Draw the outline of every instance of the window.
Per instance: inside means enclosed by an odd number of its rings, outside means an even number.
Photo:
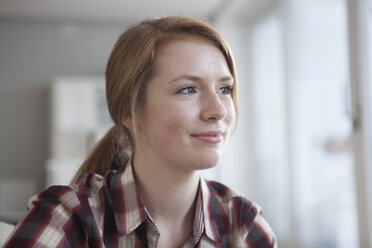
[[[279,236],[287,236],[289,232],[288,213],[287,214],[289,194],[287,194],[289,187],[287,147],[286,118],[286,110],[283,57],[282,29],[279,17],[275,14],[271,14],[255,25],[251,31],[252,57],[252,90],[255,94],[251,94],[253,98],[253,123],[252,128],[254,140],[254,150],[252,153],[259,177],[258,181],[259,197],[260,204],[264,206],[264,214]]]
[[[264,213],[276,232],[280,240],[295,247],[358,247],[357,204],[355,194],[354,167],[351,145],[352,125],[350,110],[350,89],[348,67],[347,13],[346,2],[342,0],[303,0],[299,1],[289,1],[284,5],[286,24],[280,17],[280,7],[252,24],[251,32],[252,76],[254,103],[252,116],[254,116],[255,162],[259,176],[259,201],[264,207]]]
[[[228,150],[228,163],[239,164],[238,170],[227,166],[230,175],[234,174],[236,179],[245,178],[245,183],[240,190],[262,205],[264,215],[277,234],[280,247],[293,248],[328,248],[371,247],[372,243],[372,33],[372,0],[305,0],[265,1],[256,0],[243,3],[239,1],[216,20],[236,55],[240,83],[240,115],[245,117],[240,119],[240,135],[232,142],[234,150]],[[227,181],[226,173],[219,173],[221,181]]]

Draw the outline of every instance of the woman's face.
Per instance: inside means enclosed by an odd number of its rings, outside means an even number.
[[[135,155],[142,156],[148,161],[183,170],[194,170],[210,168],[216,165],[221,157],[235,117],[235,113],[231,93],[234,81],[223,55],[220,50],[207,40],[191,36],[184,36],[163,42],[156,51],[155,58],[155,72],[147,87],[145,103],[139,117],[139,124]]]

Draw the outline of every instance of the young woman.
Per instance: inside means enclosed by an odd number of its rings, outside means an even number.
[[[106,76],[106,88],[108,107],[115,125],[98,144],[79,170],[72,186],[54,186],[31,199],[26,217],[19,222],[5,247],[219,247],[277,247],[274,234],[262,216],[258,206],[225,186],[199,177],[197,171],[215,166],[221,158],[226,141],[234,128],[237,120],[237,94],[235,70],[232,56],[224,40],[210,24],[197,19],[182,17],[166,17],[160,19],[148,20],[130,28],[117,41],[107,65]]]

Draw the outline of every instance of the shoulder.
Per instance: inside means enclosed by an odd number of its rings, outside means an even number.
[[[30,198],[28,206],[27,214],[18,222],[11,235],[4,247],[32,247],[36,246],[45,247],[56,247],[57,244],[66,245],[68,241],[66,233],[66,227],[71,225],[74,221],[73,209],[79,205],[76,201],[75,195],[72,189],[67,186],[54,186]],[[70,200],[67,198],[73,198]]]
[[[83,246],[85,242],[86,238],[85,234],[90,233],[95,225],[90,204],[92,198],[102,185],[103,181],[103,177],[93,174],[86,174],[81,177],[77,183],[69,186],[52,186],[40,193],[32,197],[29,201],[27,213],[23,219],[19,221],[14,230],[5,247],[31,247],[39,245],[43,247],[63,247],[68,244],[72,244],[77,247]]]
[[[220,233],[225,232],[230,233],[227,235],[230,242],[235,242],[237,243],[242,242],[250,247],[276,247],[276,238],[274,233],[271,228],[262,215],[262,210],[260,206],[234,190],[218,182],[205,180],[210,194],[210,198],[209,202],[214,205],[212,212],[216,209],[222,209],[217,213],[212,213],[215,219],[221,219],[221,212],[223,212],[224,225],[228,230],[221,228]]]
[[[229,215],[233,213],[239,215],[239,220],[241,220],[247,224],[252,223],[254,218],[261,213],[261,207],[256,203],[250,200],[241,194],[227,186],[221,183],[214,181],[209,180],[205,180],[211,195],[224,209]]]
[[[29,202],[29,208],[33,208],[33,204],[54,205],[62,205],[66,208],[72,211],[77,207],[89,202],[88,199],[92,197],[101,189],[104,184],[104,179],[102,176],[92,173],[88,173],[83,175],[79,178],[77,182],[71,185],[55,185],[50,187],[44,191],[32,197]]]
[[[89,203],[91,198],[95,196],[96,189],[98,189],[100,185],[100,176],[97,177],[95,174],[86,174],[81,177],[77,183],[70,185],[55,185],[50,187],[44,191],[34,196],[29,200],[28,207],[28,216],[30,216],[34,213],[44,214],[46,216],[50,215],[50,221],[65,219],[65,221],[72,217],[84,220],[91,214]]]

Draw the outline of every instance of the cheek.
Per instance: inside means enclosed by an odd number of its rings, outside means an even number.
[[[225,104],[225,106],[227,113],[225,119],[226,124],[230,127],[231,127],[234,122],[236,118],[236,115],[234,105],[232,99]]]
[[[157,130],[153,130],[155,136],[157,141],[163,143],[163,145],[168,145],[176,141],[175,137],[189,132],[193,122],[196,118],[197,114],[190,105],[184,106],[187,104],[179,104],[175,103],[171,104],[162,104],[157,107],[157,115],[153,116],[153,120],[149,123]]]

